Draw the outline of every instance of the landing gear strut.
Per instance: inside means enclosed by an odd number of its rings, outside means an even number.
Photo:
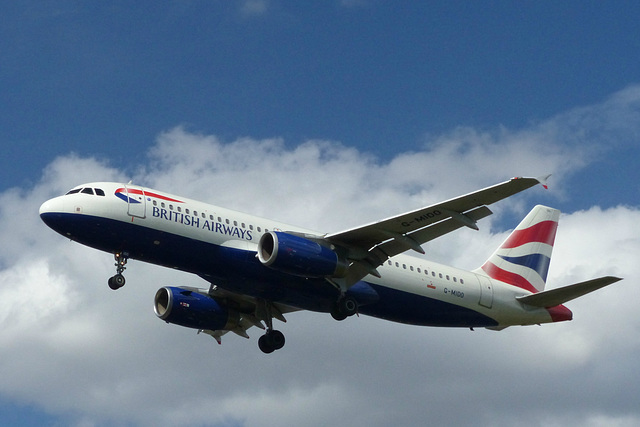
[[[129,258],[117,251],[114,255],[116,270],[116,275],[109,278],[108,283],[109,287],[113,290],[116,290],[124,286],[126,281],[124,275],[122,274],[126,268],[125,266]]]

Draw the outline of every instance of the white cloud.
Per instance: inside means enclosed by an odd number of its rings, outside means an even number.
[[[586,146],[558,141],[575,122],[566,117],[599,117],[618,133],[622,124],[603,112],[609,103],[628,118],[631,114],[619,105],[634,105],[633,88],[598,106],[569,113],[527,130],[483,132],[463,128],[432,140],[424,151],[400,154],[387,162],[334,141],[309,141],[291,147],[279,139],[222,141],[216,136],[195,134],[179,127],[163,132],[133,175],[95,160],[72,155],[59,157],[47,167],[40,182],[31,189],[12,189],[0,194],[0,230],[6,243],[0,249],[0,394],[6,399],[29,403],[80,424],[195,425],[308,425],[347,424],[355,426],[437,424],[482,425],[557,425],[624,426],[640,422],[636,398],[640,391],[635,373],[640,343],[640,316],[634,306],[638,276],[635,261],[640,250],[640,212],[636,205],[567,213],[562,218],[549,280],[552,288],[605,274],[621,275],[626,280],[568,304],[575,314],[574,322],[540,327],[512,328],[500,332],[410,327],[365,317],[339,322],[319,313],[292,313],[280,328],[287,336],[287,347],[268,357],[257,350],[255,330],[250,341],[226,335],[220,347],[210,338],[156,319],[150,303],[157,288],[166,284],[202,286],[203,281],[187,274],[130,261],[126,287],[114,293],[105,284],[113,269],[112,256],[72,243],[48,230],[35,214],[40,202],[85,181],[134,179],[137,183],[326,231],[338,230],[482,187],[521,173],[556,172],[556,187],[562,188],[563,178],[592,162],[589,137]],[[480,232],[462,230],[427,246],[428,257],[469,268],[477,266],[506,235],[490,233],[489,218]],[[495,206],[495,212],[528,210],[543,194],[548,198],[557,193],[537,189]]]

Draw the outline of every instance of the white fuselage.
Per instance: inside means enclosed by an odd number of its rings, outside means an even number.
[[[293,277],[261,265],[255,256],[261,236],[270,230],[305,233],[322,237],[321,233],[142,187],[115,183],[99,182],[78,187],[79,191],[52,199],[44,203],[40,210],[43,220],[58,232],[76,241],[111,253],[124,252],[133,259],[137,259],[194,273],[229,291],[309,310],[328,311],[328,305],[322,301],[334,299],[337,291],[327,280]],[[401,254],[391,258],[377,269],[381,277],[370,275],[362,280],[362,286],[372,287],[378,298],[363,304],[360,311],[365,314],[405,323],[437,326],[486,327],[498,329],[509,326],[554,322],[548,309],[530,307],[518,302],[515,298],[530,292],[476,273]]]

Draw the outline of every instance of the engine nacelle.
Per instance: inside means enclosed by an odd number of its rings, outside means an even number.
[[[229,308],[218,300],[202,294],[178,287],[163,287],[157,291],[154,300],[154,310],[157,316],[167,322],[190,328],[213,330],[228,330],[233,329],[239,325],[240,316],[238,312]]]
[[[305,277],[342,277],[346,274],[348,263],[343,259],[330,247],[313,240],[296,235],[283,232],[269,231],[262,236],[258,245],[258,258],[263,265],[294,275]]]

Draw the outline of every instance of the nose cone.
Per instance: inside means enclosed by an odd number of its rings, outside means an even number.
[[[65,215],[64,202],[61,197],[57,197],[46,201],[40,206],[39,213],[41,218],[45,224],[57,232],[62,233],[61,228],[61,224],[62,220]]]
[[[56,198],[45,201],[40,207],[39,212],[39,213],[41,217],[46,214],[51,213],[55,211],[59,211],[61,207],[61,205],[58,200],[60,198]]]

